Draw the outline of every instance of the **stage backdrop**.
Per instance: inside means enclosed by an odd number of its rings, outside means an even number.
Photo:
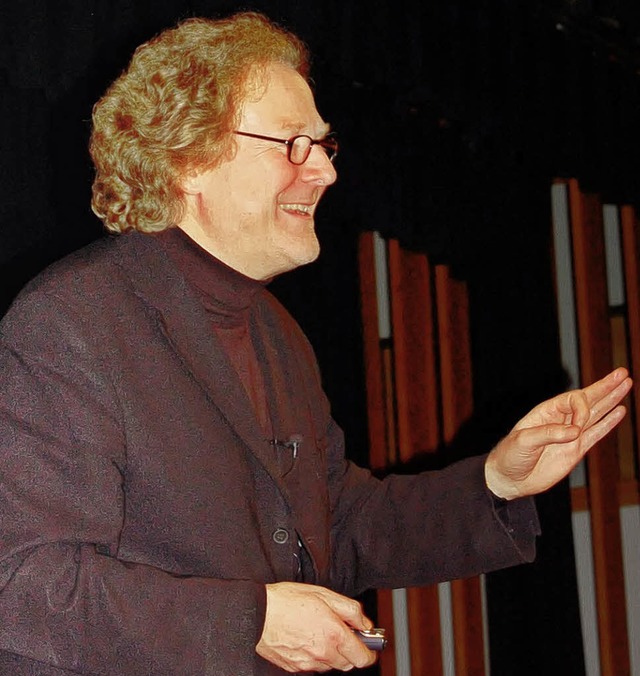
[[[358,232],[372,228],[449,265],[469,283],[476,415],[469,425],[477,451],[489,448],[529,406],[565,386],[558,351],[549,245],[549,186],[553,176],[573,176],[617,202],[638,203],[637,114],[639,99],[635,41],[622,24],[566,9],[577,3],[514,3],[507,0],[482,0],[469,7],[459,0],[401,0],[361,3],[340,0],[237,2],[214,0],[60,0],[7,0],[0,5],[0,245],[1,309],[5,308],[19,288],[44,265],[102,234],[89,208],[91,172],[87,149],[92,103],[126,64],[134,47],[163,28],[191,15],[216,16],[247,8],[262,10],[302,35],[314,54],[313,74],[320,110],[340,134],[343,149],[337,165],[340,179],[326,199],[317,222],[324,253],[318,263],[275,282],[274,289],[300,321],[316,347],[335,415],[347,432],[351,457],[367,462],[356,252]],[[491,576],[489,584],[493,674],[580,673],[582,668],[567,488],[562,486],[539,500],[544,532],[537,564]],[[639,19],[629,2],[627,19]]]

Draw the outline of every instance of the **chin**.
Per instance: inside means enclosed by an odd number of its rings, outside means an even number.
[[[285,249],[285,254],[290,261],[296,264],[296,267],[308,264],[316,260],[320,253],[320,244],[313,230],[309,235],[293,243]]]
[[[305,265],[311,263],[318,259],[320,252],[320,246],[317,240],[314,237],[314,242],[312,246],[309,246],[304,256],[302,256],[299,265]]]
[[[277,275],[283,274],[291,271],[295,269],[309,264],[315,261],[319,256],[320,252],[320,248],[318,244],[313,247],[308,247],[303,251],[292,251],[288,252],[281,268],[276,274]]]

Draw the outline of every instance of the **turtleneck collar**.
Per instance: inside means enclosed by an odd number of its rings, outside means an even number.
[[[215,325],[221,328],[232,328],[246,323],[249,311],[256,295],[264,286],[262,282],[252,279],[233,269],[209,253],[178,227],[171,227],[155,235],[185,278],[190,287],[196,292]]]

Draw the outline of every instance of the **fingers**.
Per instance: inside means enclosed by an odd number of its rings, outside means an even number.
[[[351,627],[361,630],[367,630],[373,627],[372,621],[364,615],[361,604],[349,598],[322,587],[316,587],[316,592],[339,617],[347,624]]]
[[[515,428],[533,427],[541,423],[560,422],[577,425],[583,427],[593,424],[617,406],[629,392],[633,384],[625,368],[618,368],[603,378],[582,389],[569,391],[544,402],[530,412],[535,416],[527,415]]]
[[[376,659],[376,654],[369,650],[358,636],[349,629],[348,634],[343,643],[338,644],[338,651],[345,661],[349,669],[354,668],[363,668],[374,663]]]
[[[569,425],[574,425],[581,427],[588,423],[591,415],[590,407],[585,393],[581,390],[574,390],[559,395],[540,406],[548,408],[547,417],[549,423],[553,420]]]
[[[568,443],[576,440],[579,436],[581,432],[581,427],[574,424],[548,424],[529,428],[518,431],[514,440],[514,446],[518,446],[523,452],[530,453],[537,449],[541,452],[547,445],[552,444]]]
[[[628,373],[625,368],[621,367],[611,372],[599,380],[581,389],[587,398],[588,405],[593,408],[599,402],[622,384],[628,379]]]
[[[485,464],[485,480],[490,490],[499,497],[509,499],[530,494],[531,487],[527,484],[534,473],[542,455],[547,448],[560,445],[567,447],[579,448],[574,442],[579,438],[581,431],[579,426],[563,424],[545,424],[534,427],[529,427],[513,431],[498,444],[489,455]],[[565,452],[565,458],[559,459],[555,472],[558,480],[577,462]],[[539,486],[539,490],[544,490],[550,486],[549,479],[545,478]],[[535,489],[531,492],[540,492]]]
[[[582,456],[595,445],[595,444],[603,438],[615,427],[619,424],[626,414],[626,407],[619,405],[584,431],[582,437]]]
[[[490,490],[497,495],[506,499],[535,494],[547,489],[565,477],[590,449],[620,423],[625,414],[625,407],[620,404],[633,385],[625,368],[618,368],[600,380],[580,390],[574,390],[557,396],[540,404],[518,422],[511,432],[491,452],[485,465],[485,479]]]
[[[351,628],[362,630],[372,629],[373,625],[372,621],[364,615],[361,604],[349,598],[322,587],[316,587],[316,592],[333,612],[342,620],[341,634],[336,643],[337,652],[344,658],[348,667],[356,667],[361,668],[372,664],[376,657],[351,630]],[[344,667],[334,667],[345,670]]]
[[[258,654],[285,670],[295,672],[339,670],[344,671],[367,666],[373,663],[377,656],[351,631],[351,627],[363,629],[372,627],[372,623],[363,613],[360,604],[353,600],[319,586],[288,582],[267,585],[267,609],[262,636],[256,647]]]
[[[611,411],[621,402],[631,389],[633,382],[626,374],[626,369],[621,368],[613,372],[603,379],[583,389],[586,398],[591,410],[591,419],[594,423]]]

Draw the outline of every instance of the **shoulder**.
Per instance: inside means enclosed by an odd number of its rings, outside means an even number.
[[[135,260],[149,258],[150,251],[156,250],[160,253],[160,247],[149,241],[153,237],[136,233],[122,235],[106,236],[69,254],[49,266],[28,284],[22,293],[53,293],[78,287],[86,292],[109,285],[104,283],[109,275],[126,276],[127,259]],[[141,265],[145,260],[140,260]]]
[[[152,264],[154,257],[162,257],[163,251],[149,236],[134,234],[105,237],[68,255],[49,266],[26,285],[17,296],[2,320],[2,334],[6,335],[12,331],[49,324],[54,319],[59,326],[66,319],[78,318],[87,323],[98,320],[135,293],[135,287],[131,275],[131,266],[136,266],[140,269]]]
[[[69,254],[49,266],[27,284],[17,297],[18,302],[34,295],[45,295],[51,297],[76,293],[83,296],[113,290],[114,282],[121,282],[129,276],[130,266],[144,267],[156,257],[163,256],[162,248],[154,242],[152,236],[132,233],[123,235],[107,236]]]

